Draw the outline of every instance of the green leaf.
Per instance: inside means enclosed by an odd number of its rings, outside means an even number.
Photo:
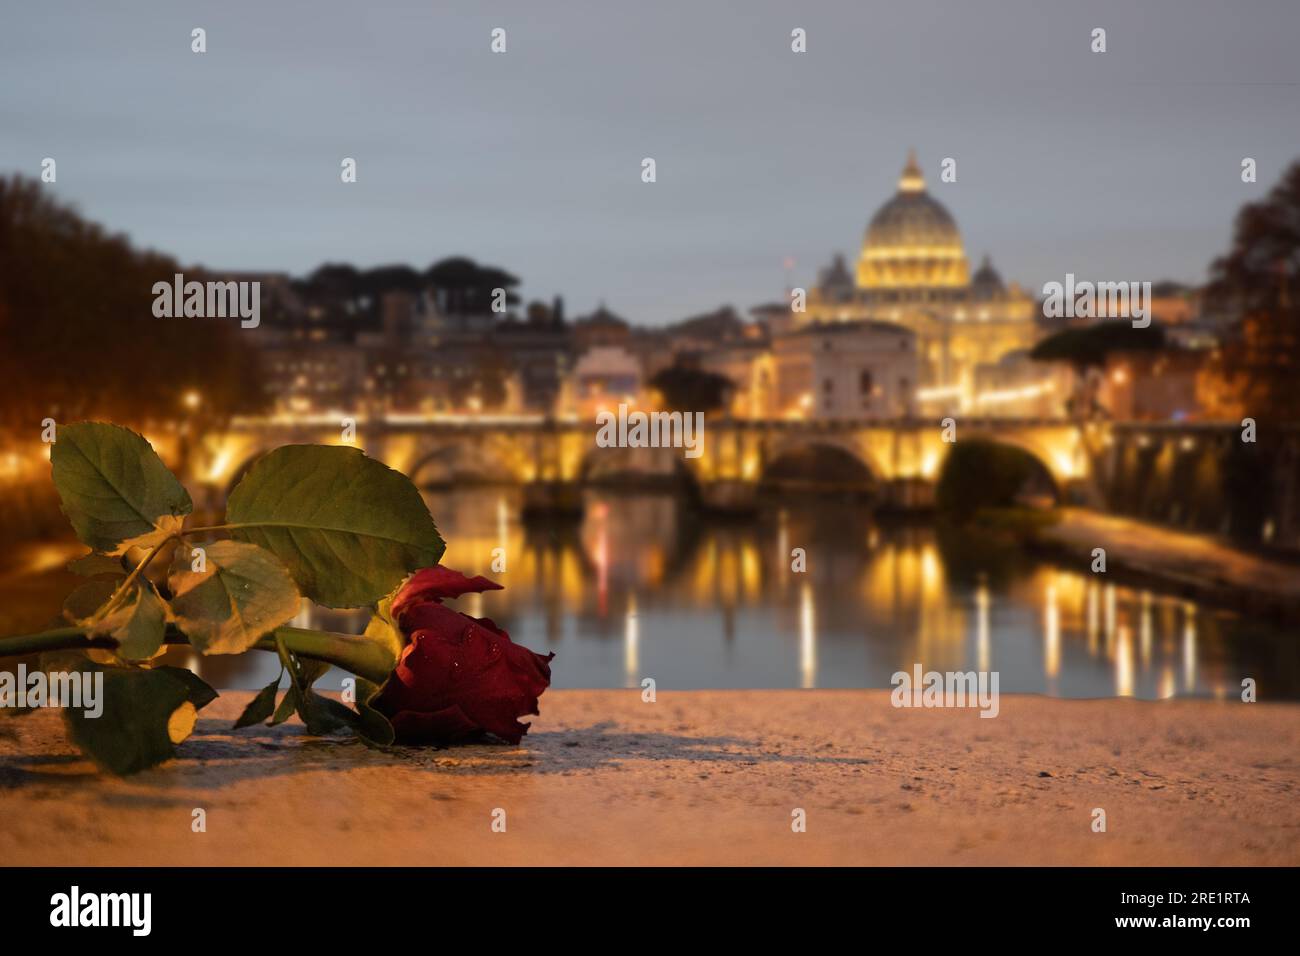
[[[284,722],[297,711],[302,677],[298,658],[287,649],[282,638],[277,634],[275,641],[276,650],[281,663],[282,670],[287,670],[290,678],[290,686],[275,711],[269,726],[275,726]]]
[[[132,588],[123,604],[95,623],[92,629],[97,633],[106,633],[118,641],[117,654],[126,660],[142,660],[150,658],[163,646],[166,630],[167,608],[150,581],[141,577]]]
[[[206,569],[201,572],[190,571],[188,566],[170,573],[168,583],[173,595],[171,602],[172,619],[189,638],[196,650],[203,654],[231,654],[245,651],[264,635],[296,616],[300,606],[300,596],[286,568],[270,553],[255,545],[237,541],[218,541],[206,546]]]
[[[287,720],[286,706],[292,698],[293,706],[310,734],[322,736],[345,729],[356,716],[352,711],[335,701],[322,697],[311,690],[311,685],[328,670],[331,665],[321,661],[300,658],[286,648],[282,639],[277,638],[276,645],[282,666],[289,671],[291,687],[275,716]],[[273,724],[281,721],[273,719]]]
[[[273,715],[277,695],[282,674],[277,675],[276,679],[261,690],[246,707],[234,726],[236,730],[265,721]]]
[[[395,732],[391,724],[383,714],[368,705],[380,689],[379,685],[373,683],[362,678],[356,678],[356,714],[357,718],[354,728],[365,742],[382,746],[391,745],[395,738]]]
[[[311,686],[329,670],[331,665],[325,662],[289,654],[291,663],[290,674],[294,690],[295,709],[309,732],[314,735],[323,736],[344,729],[347,720],[338,713],[336,708],[329,706],[335,704],[351,715],[350,710],[314,692]]]
[[[93,617],[116,592],[119,582],[104,578],[82,582],[65,598],[62,611],[65,618],[71,623],[80,624]]]
[[[170,758],[176,747],[193,729],[197,708],[193,701],[195,690],[192,683],[177,676],[174,668],[107,667],[82,658],[75,666],[76,670],[92,673],[97,683],[102,674],[102,713],[97,717],[88,717],[84,709],[64,708],[64,715],[72,740],[102,768],[119,775],[132,774],[156,765]]]
[[[196,710],[200,710],[219,696],[217,691],[190,670],[183,668],[168,666],[154,668],[166,672],[187,686],[189,693],[189,700],[195,706]]]
[[[309,689],[318,680],[328,672],[331,666],[328,662],[293,655],[297,666],[298,685],[304,689]]]
[[[349,708],[337,701],[311,691],[298,695],[298,713],[310,734],[317,736],[324,736],[342,731],[349,728],[358,716]]]
[[[167,607],[149,580],[141,577],[124,593],[115,597],[117,583],[108,579],[96,579],[80,585],[65,601],[64,613],[93,635],[107,635],[118,642],[117,655],[128,660],[145,660],[156,654],[163,644],[166,631]],[[86,607],[94,608],[87,614]]]
[[[391,605],[395,591],[379,601],[364,631],[364,636],[384,648],[391,658],[390,670],[395,667],[406,644],[406,639],[391,614]]]
[[[291,686],[276,709],[268,726],[276,726],[288,720],[297,710],[297,691]]]
[[[95,551],[121,555],[130,546],[151,547],[181,528],[183,517],[193,510],[190,496],[143,437],[125,428],[105,423],[90,422],[59,426],[51,452],[53,479],[64,510],[79,538]]]
[[[70,572],[87,577],[95,577],[107,575],[122,577],[127,576],[127,569],[123,566],[121,558],[92,551],[69,562],[67,568]]]
[[[417,490],[407,477],[364,455],[360,450],[342,446],[292,445],[279,448],[259,459],[230,495],[226,516],[234,537],[265,547],[282,560],[304,593],[317,602],[332,607],[354,607],[373,603],[391,591],[409,572],[438,563],[445,546]]]

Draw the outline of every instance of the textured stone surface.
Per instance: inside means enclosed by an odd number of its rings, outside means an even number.
[[[900,864],[1300,864],[1299,705],[1197,701],[1065,701],[1004,695],[998,719],[980,719],[974,710],[895,710],[881,691],[765,691],[661,692],[656,704],[643,704],[637,691],[552,691],[522,745],[376,752],[359,745],[306,738],[299,724],[231,733],[230,722],[250,695],[230,692],[208,709],[173,763],[125,781],[100,776],[65,743],[58,715],[48,712],[0,722],[0,859],[9,864]],[[1089,832],[1093,807],[1107,810],[1109,833]],[[791,833],[791,809],[807,810],[807,833]],[[191,810],[207,810],[207,833],[191,833]],[[491,813],[506,809],[507,832],[491,833]]]

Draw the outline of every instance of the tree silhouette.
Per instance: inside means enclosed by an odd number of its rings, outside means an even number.
[[[466,257],[451,257],[435,263],[424,273],[424,277],[434,289],[438,310],[446,315],[481,315],[491,312],[495,288],[506,289],[506,305],[516,304],[519,300],[510,290],[519,284],[520,279],[497,267],[483,267]]]
[[[7,395],[0,405],[0,428],[34,434],[46,416],[61,422],[99,417],[130,425],[176,420],[188,414],[185,395],[197,392],[205,416],[222,416],[261,407],[262,393],[251,337],[255,330],[241,330],[238,319],[160,318],[153,316],[153,285],[183,271],[187,280],[206,281],[202,273],[161,254],[133,249],[124,236],[110,234],[52,198],[40,182],[16,176],[0,179],[0,374]]]
[[[1102,413],[1097,401],[1095,372],[1092,376],[1088,371],[1105,366],[1110,355],[1128,352],[1159,351],[1166,347],[1164,328],[1154,322],[1144,328],[1133,327],[1130,322],[1105,319],[1088,326],[1064,329],[1040,341],[1030,352],[1030,358],[1036,361],[1068,362],[1075,370],[1074,393],[1067,401],[1067,410],[1076,417],[1085,418]]]
[[[1067,361],[1081,371],[1087,368],[1104,366],[1111,353],[1143,351],[1161,351],[1165,346],[1164,328],[1154,322],[1145,328],[1138,328],[1125,321],[1103,320],[1089,326],[1062,330],[1042,340],[1030,351],[1030,358],[1039,361]]]
[[[729,395],[734,388],[732,381],[724,376],[687,366],[675,365],[661,370],[648,383],[661,393],[668,409],[685,412],[702,412],[706,414],[726,407]]]
[[[1237,216],[1231,248],[1213,263],[1207,297],[1210,303],[1236,317],[1216,365],[1246,415],[1285,421],[1300,421],[1300,301],[1296,282],[1300,271],[1300,162],[1295,162],[1262,201],[1245,205]]]

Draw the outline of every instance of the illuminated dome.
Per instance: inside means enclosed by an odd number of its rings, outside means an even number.
[[[929,196],[915,154],[911,153],[899,181],[898,192],[877,211],[868,225],[857,270],[857,283],[860,288],[874,290],[922,290],[934,288],[952,289],[966,287],[968,280],[968,267],[957,225],[944,206]]]

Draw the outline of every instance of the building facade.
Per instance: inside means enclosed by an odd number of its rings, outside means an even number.
[[[775,390],[773,405],[778,417],[829,419],[833,420],[907,417],[915,413],[915,397],[918,369],[917,335],[907,328],[890,323],[862,320],[813,323],[772,340],[772,361]]]
[[[960,233],[948,209],[929,195],[914,154],[903,169],[896,193],[871,217],[853,270],[838,256],[808,292],[805,311],[791,314],[796,328],[809,325],[870,320],[901,326],[914,334],[917,360],[916,400],[927,412],[970,410],[975,404],[978,368],[998,363],[1006,354],[1030,349],[1040,336],[1034,297],[1014,285],[1006,285],[987,257],[972,276]]]

